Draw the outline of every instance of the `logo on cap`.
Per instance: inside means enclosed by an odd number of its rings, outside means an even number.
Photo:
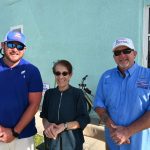
[[[128,41],[124,39],[118,39],[120,40],[116,40],[116,44],[124,43],[128,44]]]
[[[21,34],[20,33],[16,33],[14,36],[17,38],[15,39],[19,38],[17,39],[21,39]]]

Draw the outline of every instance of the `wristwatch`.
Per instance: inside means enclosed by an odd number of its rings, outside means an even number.
[[[17,138],[19,136],[19,132],[18,134],[14,129],[15,128],[11,128],[12,134],[13,136]]]
[[[65,129],[63,130],[67,130],[68,129],[68,125],[67,122],[65,123],[64,124]]]

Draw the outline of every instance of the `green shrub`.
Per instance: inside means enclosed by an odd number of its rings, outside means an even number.
[[[42,143],[43,143],[44,139],[43,136],[42,136],[38,134],[37,133],[34,137],[34,141],[35,147],[36,147]]]

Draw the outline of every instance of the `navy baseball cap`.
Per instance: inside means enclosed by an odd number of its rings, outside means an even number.
[[[23,33],[15,31],[9,31],[6,35],[4,39],[4,42],[16,41],[22,43],[24,46],[26,42],[26,40],[25,35]]]

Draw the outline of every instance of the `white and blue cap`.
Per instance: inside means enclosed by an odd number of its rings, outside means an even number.
[[[135,50],[134,45],[132,40],[128,38],[120,38],[114,41],[116,42],[113,43],[113,47],[112,50],[114,51],[117,47],[121,46],[125,46],[131,49]]]
[[[22,43],[24,46],[26,42],[26,39],[23,33],[15,31],[9,31],[6,35],[4,39],[4,42],[16,41]]]

